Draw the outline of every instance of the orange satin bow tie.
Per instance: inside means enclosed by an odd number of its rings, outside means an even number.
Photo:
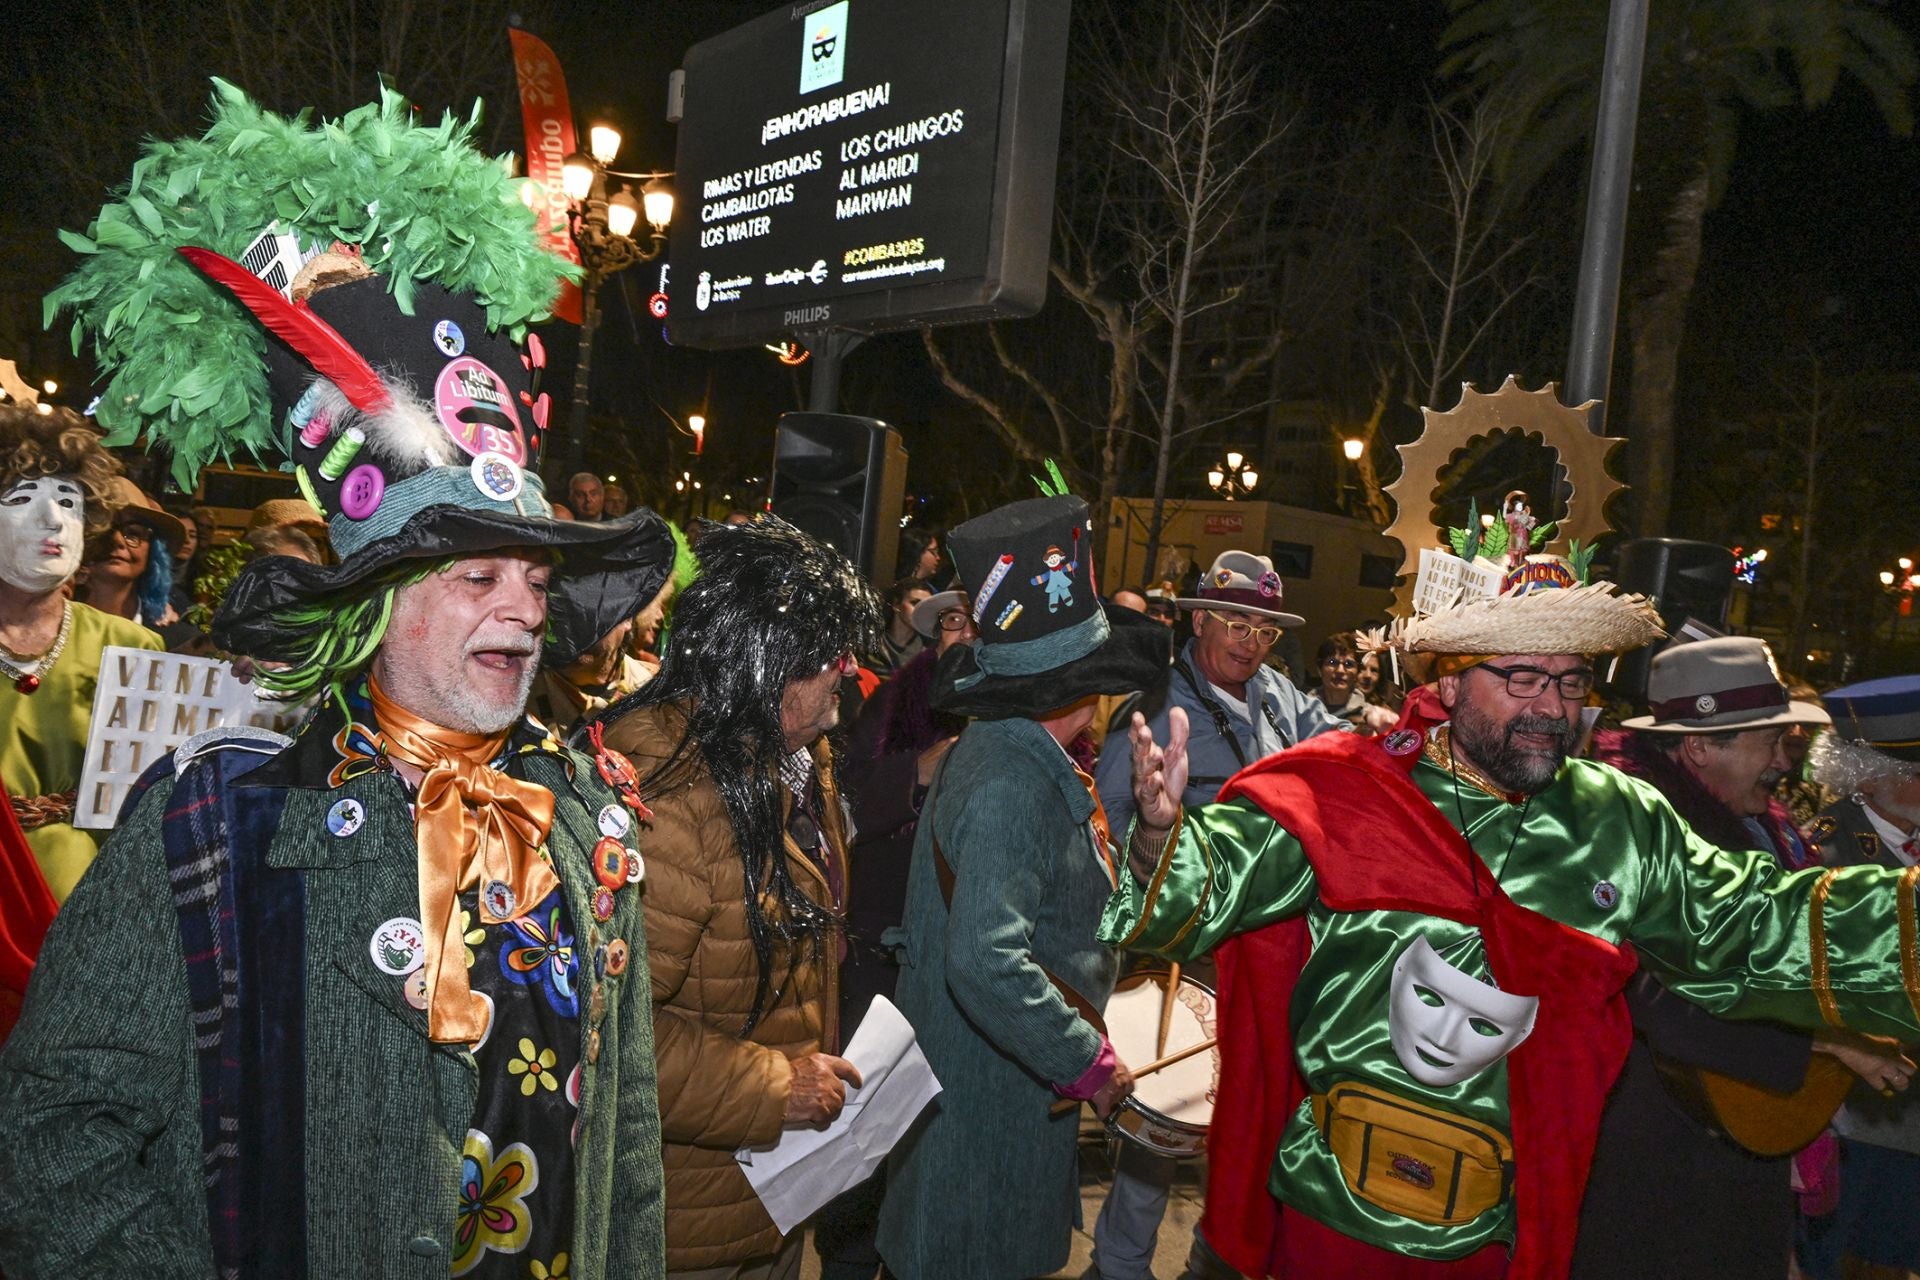
[[[430,1040],[441,1043],[472,1043],[487,1030],[487,1003],[469,989],[457,896],[484,878],[487,888],[504,885],[505,895],[483,891],[478,896],[481,922],[496,925],[533,909],[558,887],[558,877],[540,853],[554,820],[554,796],[543,786],[511,777],[489,766],[504,748],[508,734],[488,736],[458,732],[431,723],[393,703],[370,676],[368,687],[384,753],[424,771],[415,800],[421,915],[425,944]]]

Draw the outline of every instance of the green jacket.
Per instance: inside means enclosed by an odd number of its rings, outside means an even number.
[[[173,783],[158,783],[110,840],[53,924],[18,1026],[0,1060],[0,1268],[11,1280],[208,1277],[213,1271],[202,1177],[199,1084],[180,936],[162,849],[162,817]],[[368,940],[382,921],[420,915],[414,826],[405,789],[320,715],[293,745],[239,784],[270,774],[290,791],[266,864],[305,870],[306,1171],[308,1276],[445,1278],[454,1237],[463,1145],[479,1077],[471,1052],[427,1040],[425,1014],[406,1004],[400,981],[373,967]],[[583,1051],[571,1277],[658,1277],[664,1273],[662,1186],[647,966],[637,962],[616,978],[581,967]],[[612,919],[596,926],[589,901],[597,882],[589,861],[601,807],[618,802],[585,756],[529,742],[506,760],[507,773],[546,785],[559,800],[548,846],[586,955],[616,936],[645,957],[640,893],[620,892]],[[328,833],[328,808],[348,796],[365,806],[365,827],[347,840]],[[585,1061],[593,985],[606,987],[598,1062]]]
[[[1116,957],[1094,937],[1112,882],[1093,844],[1091,795],[1056,742],[1033,720],[974,721],[959,738],[922,809],[908,885],[905,961],[896,996],[944,1090],[891,1156],[877,1244],[891,1271],[905,1280],[1003,1280],[1050,1273],[1066,1263],[1079,1202],[1076,1157],[1079,1114],[1050,1115],[1055,1085],[1073,1084],[1092,1066],[1103,1039],[1050,984],[1041,964],[1099,1009],[1105,1006],[1117,973]],[[940,893],[931,845],[935,833],[956,878],[951,911]]]

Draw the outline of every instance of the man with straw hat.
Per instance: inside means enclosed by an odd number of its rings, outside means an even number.
[[[1221,1091],[1241,1098],[1242,1122],[1213,1143],[1207,1238],[1232,1263],[1250,1274],[1563,1277],[1602,1103],[1625,1055],[1631,1027],[1621,994],[1638,957],[1681,994],[1723,1014],[1912,1036],[1920,1023],[1920,975],[1903,982],[1897,937],[1914,910],[1913,885],[1877,868],[1785,874],[1769,860],[1730,856],[1699,840],[1657,794],[1608,767],[1567,757],[1596,679],[1593,658],[1647,644],[1661,634],[1653,608],[1554,559],[1532,557],[1505,576],[1507,590],[1398,623],[1375,643],[1434,661],[1432,682],[1409,697],[1399,728],[1381,739],[1327,734],[1242,771],[1210,806],[1182,807],[1187,724],[1177,716],[1163,746],[1137,721],[1132,732],[1137,818],[1129,838],[1129,865],[1102,921],[1108,942],[1183,958],[1222,947]]]
[[[9,1276],[659,1276],[663,1269],[660,1153],[632,776],[613,758],[566,751],[521,714],[543,647],[571,658],[660,588],[674,552],[663,523],[649,511],[595,526],[555,522],[530,462],[546,415],[537,339],[515,337],[544,313],[568,268],[542,249],[499,164],[471,147],[474,122],[422,124],[399,94],[325,123],[275,116],[221,83],[205,138],[150,143],[130,183],[96,220],[85,265],[58,290],[111,375],[99,411],[108,429],[167,442],[183,484],[204,459],[235,447],[284,451],[307,499],[326,515],[337,565],[266,556],[245,566],[212,622],[219,644],[258,660],[268,689],[319,697],[297,738],[226,728],[192,738],[143,778],[127,818],[56,918],[0,1074],[0,1264]],[[251,253],[269,230],[291,243]]]
[[[1100,1017],[1116,977],[1116,959],[1094,936],[1101,909],[1119,874],[1092,778],[1077,768],[1066,749],[1090,724],[1099,695],[1143,687],[1162,677],[1170,657],[1170,631],[1142,615],[1098,601],[1086,504],[1067,494],[1009,504],[955,528],[947,536],[981,639],[947,649],[935,671],[933,709],[972,720],[942,762],[920,809],[908,886],[898,998],[944,1090],[891,1157],[877,1246],[890,1271],[904,1280],[1008,1280],[1051,1273],[1066,1263],[1079,1199],[1076,1161],[1077,1107],[1054,1111],[1060,1098],[1090,1100],[1103,1116],[1131,1090],[1131,1076],[1112,1050]]]

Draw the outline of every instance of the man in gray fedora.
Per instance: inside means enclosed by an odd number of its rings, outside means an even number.
[[[1902,1088],[1909,1068],[1899,1060],[1770,1022],[1721,1019],[1670,992],[1644,971],[1626,990],[1636,1038],[1601,1122],[1571,1274],[1576,1278],[1749,1276],[1777,1271],[1792,1242],[1795,1204],[1787,1155],[1758,1153],[1731,1138],[1703,1098],[1700,1069],[1785,1096],[1802,1089],[1814,1052],[1830,1053],[1864,1076]],[[1701,838],[1732,854],[1757,854],[1797,871],[1818,860],[1772,792],[1790,766],[1783,743],[1792,726],[1827,726],[1830,716],[1816,704],[1791,700],[1762,639],[1724,636],[1671,645],[1654,658],[1649,674],[1648,713],[1596,735],[1594,756],[1657,789]],[[1638,1224],[1645,1235],[1618,1230],[1626,1220]]]

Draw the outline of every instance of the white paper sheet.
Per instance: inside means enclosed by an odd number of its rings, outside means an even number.
[[[913,1028],[893,1004],[876,995],[844,1055],[860,1071],[863,1083],[857,1090],[849,1086],[844,1110],[827,1129],[785,1129],[777,1146],[764,1150],[742,1149],[735,1154],[749,1182],[783,1235],[795,1229],[834,1197],[860,1182],[873,1172],[941,1087],[917,1043]]]

